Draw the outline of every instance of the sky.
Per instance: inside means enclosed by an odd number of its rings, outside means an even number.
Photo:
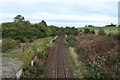
[[[120,25],[120,0],[118,3],[118,25]]]
[[[0,23],[7,22],[12,22],[14,17],[19,14],[25,17],[25,20],[29,20],[32,23],[37,23],[41,21],[41,20],[45,20],[47,24],[48,25],[63,26],[63,27],[68,26],[83,27],[86,25],[102,26],[113,23],[114,24],[118,24],[118,4],[119,0],[0,0],[0,17],[1,15]]]

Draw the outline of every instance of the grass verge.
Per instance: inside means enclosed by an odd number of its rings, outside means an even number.
[[[83,63],[81,62],[83,61],[79,61],[79,58],[76,52],[75,53],[75,49],[73,47],[69,47],[70,56],[73,64],[74,66],[74,74],[75,78],[84,78],[84,74],[87,73],[86,69]]]

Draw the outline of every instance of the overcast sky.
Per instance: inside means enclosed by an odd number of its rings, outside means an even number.
[[[13,21],[13,18],[17,15],[19,14],[25,17],[26,20],[28,20],[33,23],[37,23],[41,21],[41,20],[45,20],[46,21],[48,25],[63,26],[71,26],[82,27],[86,25],[90,25],[101,26],[112,23],[117,24],[118,24],[118,1],[120,0],[0,0],[0,9],[1,7],[0,15],[2,18],[0,19],[0,23],[5,22]]]

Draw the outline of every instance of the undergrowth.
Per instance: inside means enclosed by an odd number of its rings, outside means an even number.
[[[88,72],[84,74],[85,78],[119,78],[120,76],[119,63],[120,65],[119,56],[119,47],[120,49],[119,45],[120,43],[117,41],[104,36],[98,36],[90,34],[81,34],[77,36],[76,49],[76,51],[79,57],[78,59],[83,62],[86,67],[86,68]]]

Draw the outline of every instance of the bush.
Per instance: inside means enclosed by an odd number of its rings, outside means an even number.
[[[84,29],[84,33],[89,33],[91,31],[88,29]]]
[[[83,61],[86,57],[86,55],[82,53],[80,53],[78,57],[78,58],[79,61]]]
[[[19,41],[23,43],[26,42],[32,42],[31,38],[34,38],[36,35],[36,38],[42,38],[49,37],[51,35],[52,36],[56,36],[59,32],[59,28],[54,26],[50,26],[48,27],[45,21],[43,21],[39,23],[33,24],[28,21],[23,21],[21,22],[10,22],[2,23],[2,37],[5,38],[11,38],[17,40],[21,40]]]
[[[112,33],[110,33],[106,36],[111,37],[112,37]]]
[[[108,36],[109,37],[115,40],[119,40],[120,42],[120,34],[115,34],[109,33]]]
[[[76,45],[77,49],[76,52],[79,53],[79,60],[84,60],[81,62],[85,63],[85,62],[89,64],[90,64],[90,66],[88,65],[86,70],[88,71],[88,74],[85,75],[86,78],[92,78],[90,77],[97,78],[101,78],[105,77],[110,78],[116,78],[114,77],[120,78],[118,77],[120,73],[117,73],[120,71],[118,70],[120,66],[120,62],[119,57],[120,59],[120,54],[116,54],[118,53],[120,49],[119,45],[119,41],[113,40],[109,38],[103,36],[99,36],[87,34],[81,34],[83,35],[79,35],[77,39]],[[81,53],[81,51],[84,55],[85,53],[85,58]],[[98,67],[95,66],[97,65]]]
[[[6,38],[2,40],[2,52],[3,52],[9,49],[13,49],[17,44],[17,41],[13,40],[15,39],[8,38]]]
[[[85,63],[86,67],[86,68],[88,71],[84,74],[84,78],[104,78],[104,73],[102,69],[103,68],[101,68],[98,66],[97,65],[95,66],[91,64],[87,63]]]
[[[23,68],[23,72],[21,78],[21,79],[30,78],[39,78],[37,79],[42,78],[43,78],[44,71],[44,67],[46,66],[40,65],[36,66],[30,66],[26,69]]]
[[[96,34],[95,33],[94,29],[93,31],[91,31],[92,34]]]
[[[120,34],[116,34],[112,37],[115,39],[120,41]]]
[[[103,29],[99,29],[98,34],[98,35],[103,36],[107,35],[106,34],[104,30]]]
[[[66,40],[67,40],[68,44],[68,46],[72,46],[73,47],[76,41],[76,37],[72,35],[71,35],[69,36],[68,36]]]
[[[67,35],[72,35],[76,36],[78,33],[78,29],[74,27],[67,27],[66,26],[65,31]]]
[[[82,30],[78,31],[81,32],[82,32]]]
[[[29,41],[31,40],[27,38],[23,38],[23,43],[31,42]]]

